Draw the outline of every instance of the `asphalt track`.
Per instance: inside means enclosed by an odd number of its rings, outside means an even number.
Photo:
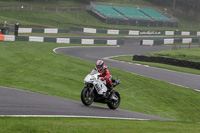
[[[150,115],[134,112],[119,109],[115,110],[112,110],[107,107],[92,104],[94,105],[88,107],[84,106],[80,101],[71,100],[42,94],[26,91],[9,88],[4,87],[0,87],[0,116],[20,116],[24,115],[33,116],[31,115],[41,116],[45,115],[46,116],[58,116],[58,115],[62,117],[84,117],[105,118],[123,119],[127,119],[154,120],[170,120],[168,119],[167,119]]]
[[[96,105],[92,105],[88,107],[84,106],[80,101],[76,101],[37,93],[9,88],[4,87],[0,87],[0,115],[2,116],[25,115],[30,116],[34,115],[39,116],[47,115],[51,116],[74,117],[93,117],[125,119],[155,120],[171,120],[169,119],[163,118],[130,111],[123,110],[119,109],[115,110],[111,110],[107,107]],[[145,53],[157,51],[169,49],[172,47],[168,46],[143,46],[139,45],[140,38],[130,38],[126,40],[126,44],[122,46],[118,47],[85,47],[63,48],[58,48],[54,50],[54,52],[94,62],[98,59],[102,59],[107,57],[119,55],[136,54],[145,54]],[[127,63],[113,61],[111,60],[105,59],[106,64],[111,67],[127,71],[148,77],[161,80],[172,83],[177,84],[195,89],[200,89],[200,85],[198,83],[200,80],[200,76],[189,74],[180,73],[171,71],[138,65],[131,64]]]

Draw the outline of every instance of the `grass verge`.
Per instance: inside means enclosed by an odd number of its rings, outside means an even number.
[[[149,121],[127,120],[114,120],[104,119],[72,118],[23,118],[13,117],[15,118],[9,117],[0,117],[0,121],[1,125],[0,128],[1,132],[8,133],[14,133],[12,132],[19,133],[64,133],[68,132],[73,133],[103,133],[101,132],[109,133],[114,131],[116,133],[133,133],[131,132],[138,133],[144,132],[147,133],[161,133],[159,132],[166,133],[178,133],[176,132],[183,133],[199,133],[200,131],[200,124],[191,122],[187,122],[153,121]]]
[[[185,60],[189,61],[200,62],[200,48],[189,48],[191,49],[186,49],[172,50],[168,50],[156,52],[150,53],[146,55],[150,56],[157,56],[164,57],[173,58]]]
[[[47,2],[43,1],[36,0],[32,1],[18,1],[9,0],[5,1],[1,1],[0,7],[13,7],[17,6],[22,7],[20,6],[28,7],[32,7],[30,6],[35,7],[77,7],[85,5],[87,3],[81,2],[80,1],[78,2],[74,0],[65,0],[53,1],[49,1],[47,0]]]
[[[73,45],[49,43],[29,42],[0,42],[0,86],[12,87],[55,96],[67,98],[75,100],[80,100],[80,94],[84,85],[83,82],[84,77],[88,74],[95,65],[94,63],[58,54],[54,53],[52,50],[57,47],[72,46],[81,46],[79,45]],[[199,121],[200,119],[200,93],[197,93],[195,90],[173,85],[160,81],[132,74],[116,69],[110,68],[113,77],[119,76],[122,82],[120,86],[115,88],[121,94],[122,100],[120,107],[119,108],[134,111],[154,115],[169,118],[176,120]]]

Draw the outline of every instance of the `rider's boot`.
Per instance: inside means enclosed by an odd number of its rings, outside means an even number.
[[[114,94],[112,82],[109,82],[108,87],[108,98],[111,100],[117,100],[114,96]]]
[[[110,95],[113,89],[112,81],[111,83],[110,81],[107,85],[108,91],[107,91],[109,95]]]

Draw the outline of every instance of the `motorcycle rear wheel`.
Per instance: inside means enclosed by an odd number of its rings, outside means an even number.
[[[111,102],[107,103],[107,106],[111,109],[117,109],[119,107],[120,103],[120,95],[117,91],[113,90],[114,91],[113,94],[118,100],[116,101],[111,99]]]
[[[90,96],[90,90],[89,88],[83,88],[82,92],[81,93],[81,100],[84,105],[88,106],[92,104],[94,100],[94,93],[93,91]]]

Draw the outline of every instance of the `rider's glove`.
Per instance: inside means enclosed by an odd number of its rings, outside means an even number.
[[[100,79],[103,81],[106,79],[102,78]]]

